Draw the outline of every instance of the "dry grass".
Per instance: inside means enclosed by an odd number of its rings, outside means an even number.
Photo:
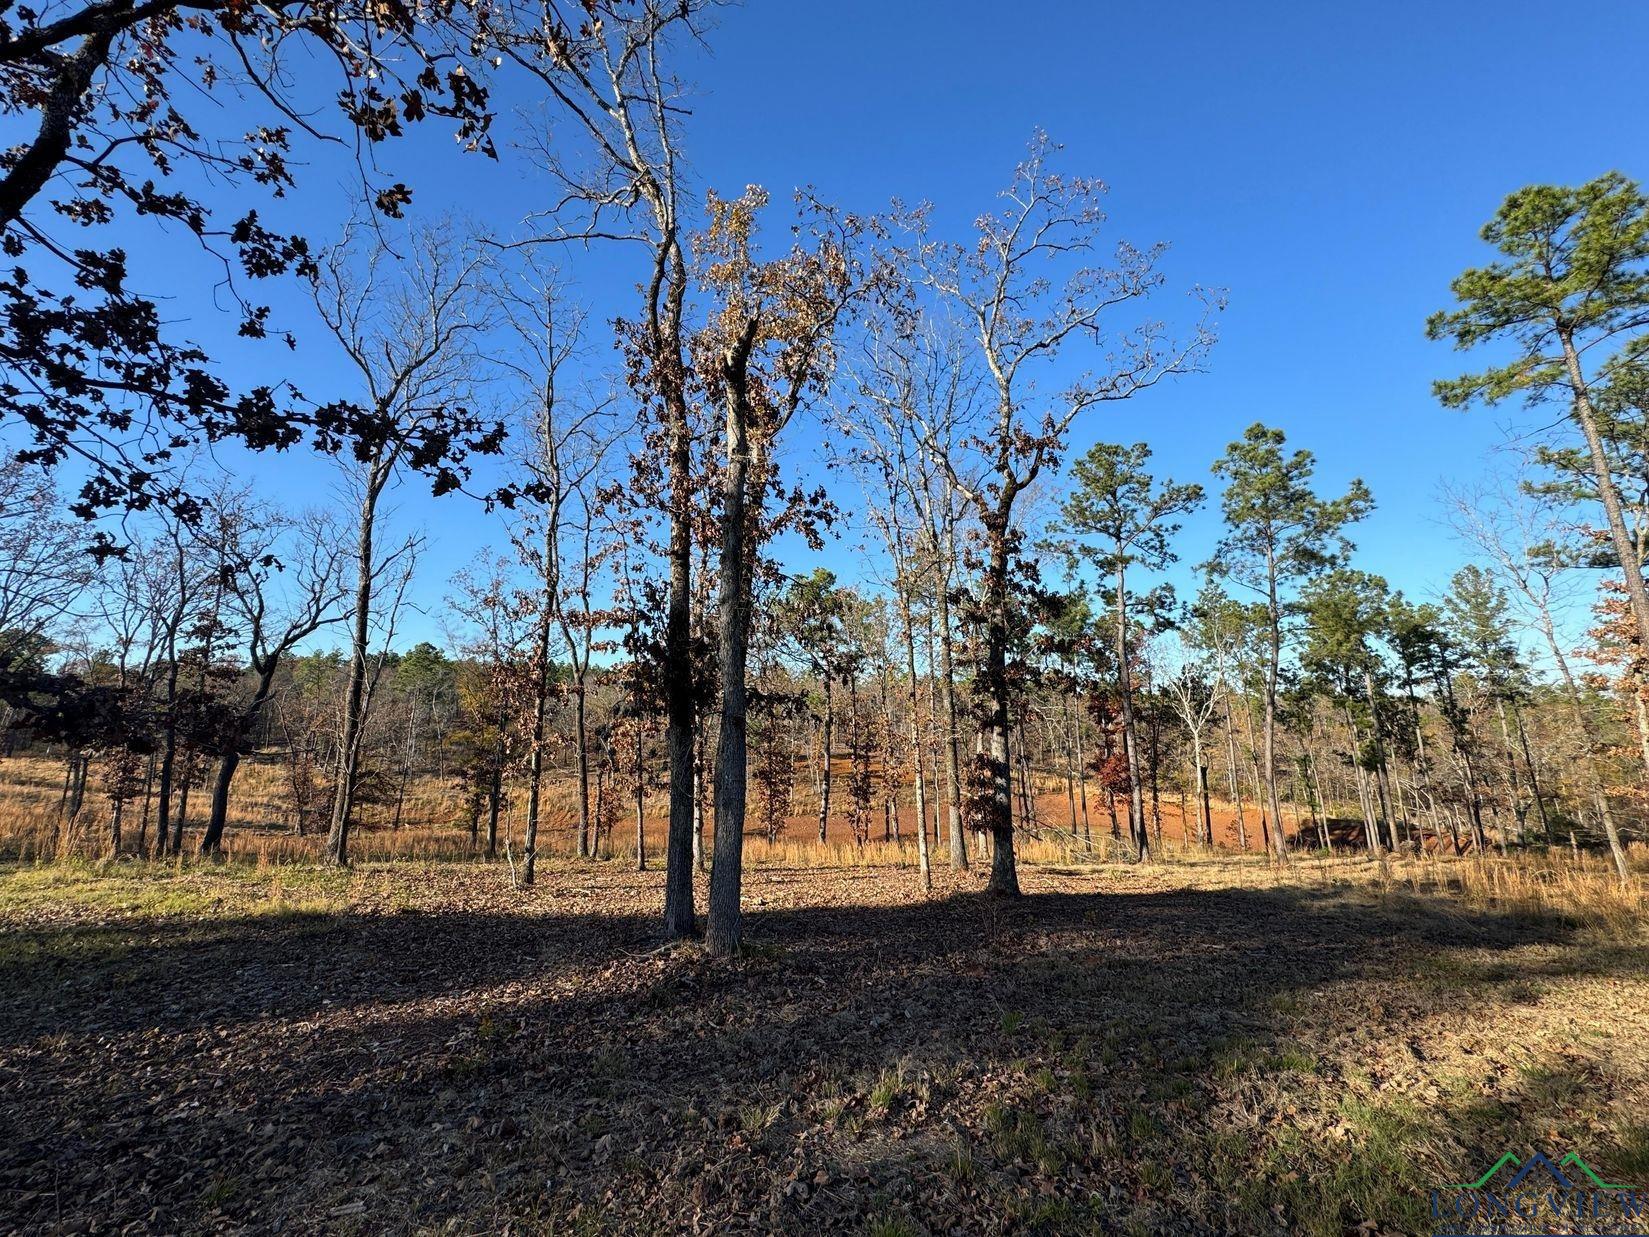
[[[1299,885],[1368,887],[1388,898],[1442,895],[1467,907],[1592,927],[1617,940],[1639,932],[1645,916],[1649,845],[1638,842],[1627,847],[1634,880],[1622,887],[1607,856],[1561,849],[1509,856],[1404,855],[1377,862],[1356,851],[1296,856],[1281,866],[1259,852],[1209,851],[1181,839],[1168,829],[1155,865],[1174,868],[1174,881],[1195,888],[1270,888]],[[66,826],[60,817],[63,765],[47,757],[12,757],[0,765],[0,857],[33,866],[58,860],[107,861],[107,805],[90,786],[79,819]],[[405,824],[392,829],[393,805],[367,804],[351,843],[358,864],[461,862],[479,858],[451,787],[429,776],[411,784],[401,810]],[[254,760],[243,767],[231,808],[228,857],[233,865],[265,869],[312,864],[320,858],[324,837],[313,828],[304,836],[280,822],[287,816],[279,766]],[[919,861],[913,821],[907,820],[900,840],[843,841],[846,822],[833,818],[830,841],[818,843],[811,816],[793,817],[789,832],[772,841],[753,833],[746,841],[746,863],[754,868],[833,869],[914,869]],[[1022,864],[1097,875],[1132,868],[1122,844],[1110,836],[1108,824],[1087,843],[1058,827],[1021,831],[1015,847]],[[541,855],[548,859],[570,851],[577,792],[569,780],[546,786],[542,810]],[[625,867],[636,864],[633,831],[629,818],[603,843],[601,858]],[[646,803],[649,862],[662,862],[665,802],[656,794]],[[524,827],[520,803],[514,803],[500,820],[501,851],[519,861]],[[949,866],[948,841],[942,838],[930,856],[936,870]],[[968,849],[977,869],[989,862],[971,834]],[[200,788],[190,810],[197,826],[206,791]],[[126,838],[135,838],[140,822],[126,820]]]
[[[1633,879],[1623,886],[1609,856],[1560,850],[1485,857],[1430,854],[1373,859],[1359,852],[1296,857],[1282,865],[1265,857],[1173,847],[1156,866],[1177,886],[1203,890],[1312,888],[1369,890],[1393,904],[1407,898],[1538,921],[1586,927],[1610,939],[1634,939],[1643,933],[1649,913],[1649,845],[1635,843],[1626,847]],[[1034,841],[1019,844],[1018,853],[1025,862],[1071,872],[1116,873],[1129,865],[1091,862],[1080,850]]]
[[[1633,843],[1626,848],[1634,879],[1622,885],[1610,858],[1583,853],[1577,856],[1562,851],[1509,858],[1443,859],[1435,856],[1401,861],[1376,879],[1382,889],[1406,889],[1416,893],[1452,892],[1472,906],[1534,918],[1566,920],[1604,929],[1611,937],[1627,938],[1641,931],[1646,906],[1644,873],[1649,870],[1649,844]]]
[[[65,769],[62,759],[34,754],[0,759],[0,857],[34,860],[73,855],[93,859],[107,856],[111,808],[99,790],[94,767],[80,816],[66,826],[59,816]],[[451,780],[425,774],[410,781],[398,815],[395,803],[367,803],[357,806],[357,836],[364,858],[459,859],[471,853],[466,811]],[[825,847],[817,846],[818,793],[809,772],[799,768],[791,814],[779,839],[766,845],[778,860],[811,864],[887,864],[901,861],[882,851],[914,853],[915,812],[909,785],[902,788],[899,820],[904,846],[884,841],[880,809],[873,810],[872,837],[862,846],[853,841],[845,790],[847,764],[837,759],[839,777]],[[320,853],[315,828],[297,835],[284,766],[269,757],[251,757],[241,764],[231,796],[227,844],[232,852],[263,862],[298,862]],[[1034,779],[1040,827],[1021,835],[1032,861],[1058,861],[1070,842],[1070,808],[1063,778],[1039,774]],[[545,785],[541,805],[541,852],[571,852],[577,814],[575,783],[567,774]],[[1114,859],[1123,858],[1097,789],[1089,786],[1093,854]],[[519,855],[525,828],[525,790],[518,784],[510,784],[499,832]],[[610,837],[602,839],[602,854],[621,859],[634,859],[634,807],[625,799]],[[652,790],[644,804],[648,853],[662,854],[667,806],[663,791]],[[1177,803],[1166,797],[1160,805],[1165,848],[1182,847],[1183,830]],[[1213,818],[1223,844],[1236,847],[1232,809],[1216,801]],[[191,793],[188,829],[198,828],[206,808],[210,786],[197,786]],[[142,830],[141,805],[132,805],[122,826],[127,850]],[[1250,820],[1252,847],[1259,848],[1257,821]]]

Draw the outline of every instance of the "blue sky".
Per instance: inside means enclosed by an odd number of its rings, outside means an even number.
[[[1359,564],[1417,595],[1438,592],[1466,555],[1439,524],[1438,482],[1468,483],[1492,468],[1509,429],[1531,421],[1517,409],[1461,414],[1437,407],[1428,384],[1469,364],[1422,333],[1426,314],[1447,304],[1450,277],[1488,256],[1476,233],[1506,193],[1530,181],[1580,182],[1611,168],[1649,177],[1649,73],[1619,53],[1649,46],[1649,9],[1637,4],[1413,4],[1060,3],[1015,8],[966,0],[945,4],[752,0],[725,12],[700,62],[686,146],[697,185],[731,192],[754,181],[781,198],[803,183],[850,210],[877,210],[894,197],[933,201],[942,227],[964,240],[1039,125],[1064,146],[1063,169],[1107,181],[1113,237],[1172,244],[1160,313],[1184,313],[1180,292],[1195,283],[1227,289],[1230,301],[1208,370],[1091,417],[1073,433],[1073,452],[1098,439],[1149,441],[1161,472],[1208,483],[1208,465],[1249,422],[1266,420],[1318,455],[1325,490],[1362,475],[1379,509],[1358,532]],[[456,210],[506,234],[551,192],[515,150],[495,166],[457,154],[432,130],[383,154],[385,166],[414,186],[420,213]],[[438,637],[445,582],[484,545],[503,544],[498,525],[462,496],[432,501],[413,483],[395,499],[398,523],[425,528],[431,541],[417,592],[427,613],[406,628],[407,638]],[[244,458],[224,455],[290,504],[326,499],[335,473],[310,457]],[[600,316],[625,307],[636,273],[625,254],[595,253],[569,258],[567,275]],[[284,366],[314,396],[349,380],[317,336],[300,328],[304,347],[290,360],[265,345],[230,352],[247,367]],[[320,161],[283,213],[322,239],[345,201],[345,171]],[[202,338],[224,330],[180,266],[168,264],[179,316]],[[1213,503],[1182,535],[1187,560],[1204,558],[1218,533]],[[819,433],[812,424],[796,427],[787,455],[793,469],[816,471]],[[851,538],[823,557],[846,576],[855,575]],[[284,300],[283,312],[303,328],[301,304]],[[531,101],[509,88],[499,98],[511,106]]]

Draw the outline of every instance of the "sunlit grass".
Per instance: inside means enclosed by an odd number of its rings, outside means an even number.
[[[1403,854],[1377,862],[1355,850],[1295,855],[1281,863],[1258,851],[1207,850],[1167,834],[1151,862],[1135,863],[1100,812],[1091,840],[1045,822],[1021,829],[1015,851],[1022,865],[1073,875],[1089,872],[1152,881],[1172,866],[1174,882],[1194,888],[1367,887],[1389,900],[1414,897],[1458,903],[1464,907],[1584,927],[1612,940],[1634,939],[1643,932],[1649,845],[1628,846],[1634,880],[1622,886],[1607,855],[1563,848],[1498,855]],[[62,820],[63,763],[34,754],[0,762],[0,856],[21,866],[67,863],[70,873],[109,862],[109,805],[91,781],[78,819]],[[206,864],[230,872],[286,872],[284,887],[293,890],[324,857],[325,833],[314,827],[301,835],[289,825],[282,769],[276,761],[250,761],[237,781],[224,860],[199,860],[192,854],[207,791],[195,789],[184,855],[163,862],[178,877]],[[426,775],[409,783],[396,829],[392,805],[366,804],[350,841],[355,864],[484,862],[451,785]],[[775,840],[753,833],[746,838],[745,862],[754,869],[916,868],[919,859],[913,819],[906,819],[897,841],[876,833],[863,843],[842,837],[842,820],[833,819],[830,840],[821,844],[804,812]],[[71,878],[38,877],[33,885],[9,877],[5,897],[16,903],[82,897],[146,904],[145,899],[201,896],[182,887],[156,894],[149,886],[156,864],[136,864],[128,855],[144,828],[140,805],[133,804],[123,823],[126,876],[81,887]],[[576,789],[564,778],[544,788],[539,845],[542,863],[572,855]],[[499,862],[508,869],[523,859],[524,804],[516,793],[500,818]],[[633,818],[628,805],[611,833],[601,838],[600,859],[625,867],[636,864]],[[666,802],[657,790],[646,800],[648,858],[654,868],[662,865]],[[934,869],[949,867],[948,837],[929,843]],[[989,864],[978,837],[970,832],[966,841],[977,873]]]

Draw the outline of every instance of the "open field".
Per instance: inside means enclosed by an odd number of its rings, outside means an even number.
[[[1649,1236],[1649,187],[1644,126],[1649,3],[1385,7],[1128,4],[798,4],[776,0],[244,3],[239,0],[0,0],[0,572],[0,1237],[742,1237],[1583,1237]]]
[[[94,859],[107,857],[108,804],[90,793],[78,818],[66,827],[59,812],[64,773],[62,762],[41,755],[7,757],[0,766],[0,857],[30,860],[71,855]],[[471,848],[464,810],[453,782],[424,774],[410,781],[396,828],[393,804],[364,805],[351,841],[359,858],[431,860],[464,856]],[[299,835],[278,764],[254,758],[244,763],[231,796],[225,846],[230,855],[265,863],[318,858],[324,846],[324,827]],[[1113,820],[1101,789],[1089,780],[1086,818],[1080,813],[1081,791],[1070,789],[1060,774],[1040,772],[1035,776],[1038,829],[1026,831],[1026,844],[1045,857],[1061,857],[1072,851],[1120,858],[1124,848],[1113,840]],[[869,843],[862,848],[855,840],[845,790],[851,763],[839,754],[831,762],[838,785],[827,827],[827,847],[875,859],[889,832],[879,799],[873,808]],[[572,854],[577,818],[575,781],[563,770],[543,785],[541,851]],[[798,766],[791,814],[773,848],[781,854],[798,846],[811,853],[817,846],[818,796],[812,770]],[[1245,835],[1249,850],[1264,851],[1259,811],[1252,801],[1244,805],[1244,831],[1232,803],[1215,799],[1210,807],[1217,846],[1237,851]],[[1195,848],[1198,825],[1196,804],[1165,793],[1149,811],[1168,847]],[[500,817],[501,842],[521,854],[525,824],[525,789],[512,784]],[[645,798],[644,837],[649,855],[662,855],[667,827],[667,803],[661,790]],[[635,852],[634,805],[626,799],[602,848],[603,855],[633,858]],[[913,855],[916,820],[913,789],[906,777],[898,788],[900,840]],[[203,824],[207,791],[197,789],[185,835],[195,838]],[[1285,808],[1285,830],[1292,839],[1304,829],[1308,846],[1316,846],[1316,830]],[[136,804],[124,826],[127,850],[143,832],[141,806]],[[1361,846],[1361,823],[1338,821],[1335,837]],[[1118,801],[1119,829],[1125,824],[1127,805]],[[705,837],[713,837],[713,823],[705,821]],[[1072,797],[1079,803],[1073,829]]]
[[[1600,868],[1424,862],[1301,861],[1287,871],[1229,858],[1148,867],[1027,865],[1022,903],[990,901],[946,871],[925,899],[908,867],[844,869],[757,861],[748,875],[750,953],[737,963],[715,963],[698,946],[656,947],[660,876],[616,864],[549,864],[537,889],[513,888],[502,864],[371,864],[348,873],[282,866],[11,865],[0,882],[0,1229],[36,1232],[863,1232],[1430,1233],[1426,1189],[1473,1178],[1505,1150],[1578,1151],[1610,1182],[1649,1182],[1649,949],[1641,890],[1618,892]]]

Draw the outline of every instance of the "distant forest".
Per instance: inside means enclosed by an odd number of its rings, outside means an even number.
[[[1644,836],[1649,744],[1642,648],[1649,608],[1642,567],[1649,498],[1649,199],[1621,174],[1485,202],[1484,265],[1464,272],[1431,322],[1443,406],[1536,404],[1551,421],[1501,492],[1451,495],[1444,512],[1474,557],[1439,599],[1403,596],[1354,547],[1377,494],[1320,484],[1311,447],[1259,422],[1210,447],[1206,475],[1164,478],[1135,429],[1156,388],[1217,366],[1222,293],[1168,285],[1160,244],[1132,245],[1109,227],[1102,186],[1039,132],[969,231],[941,229],[932,209],[699,191],[683,171],[694,123],[675,66],[716,4],[594,3],[289,9],[93,4],[82,19],[18,10],[0,47],[10,98],[26,84],[44,119],[0,168],[4,417],[14,451],[0,478],[0,669],[7,753],[61,769],[61,790],[15,831],[39,852],[153,856],[234,849],[237,830],[293,832],[342,865],[359,830],[440,829],[533,875],[541,853],[614,854],[665,865],[665,930],[695,932],[693,868],[710,868],[710,947],[736,952],[745,837],[900,844],[917,867],[985,865],[993,894],[1017,895],[1016,837],[1149,860],[1178,845],[1472,852],[1546,846],[1605,848],[1626,878],[1626,842]],[[419,127],[449,129],[472,158],[520,159],[549,185],[545,210],[508,236],[409,214],[416,190],[362,160],[359,210],[327,237],[284,235],[251,202],[297,190],[316,109],[374,152]],[[277,351],[294,342],[259,293],[271,280],[297,289],[349,376],[346,389],[306,392],[212,356],[128,270],[134,235],[209,254],[240,336]],[[389,533],[385,504],[413,484],[494,531],[493,548],[420,606],[453,634],[444,648],[402,638],[424,537]],[[559,266],[594,248],[629,256],[634,295],[618,323],[595,322]],[[332,459],[348,499],[316,512],[284,504],[276,461],[283,450]],[[506,78],[534,91],[536,141],[495,142],[494,88]],[[232,61],[248,132],[196,108]],[[850,533],[867,544],[854,582],[817,567],[819,548]],[[803,419],[819,427],[829,467],[791,469],[784,448]],[[221,442],[264,452],[257,482],[235,481],[214,461]],[[1210,544],[1184,544],[1183,518],[1208,503],[1224,520]],[[1590,629],[1576,647],[1574,591],[1595,595]],[[1492,367],[1453,378],[1445,343]],[[328,73],[287,75],[300,42]],[[1175,593],[1163,574],[1179,561],[1197,586]],[[508,478],[477,485],[483,457]]]

